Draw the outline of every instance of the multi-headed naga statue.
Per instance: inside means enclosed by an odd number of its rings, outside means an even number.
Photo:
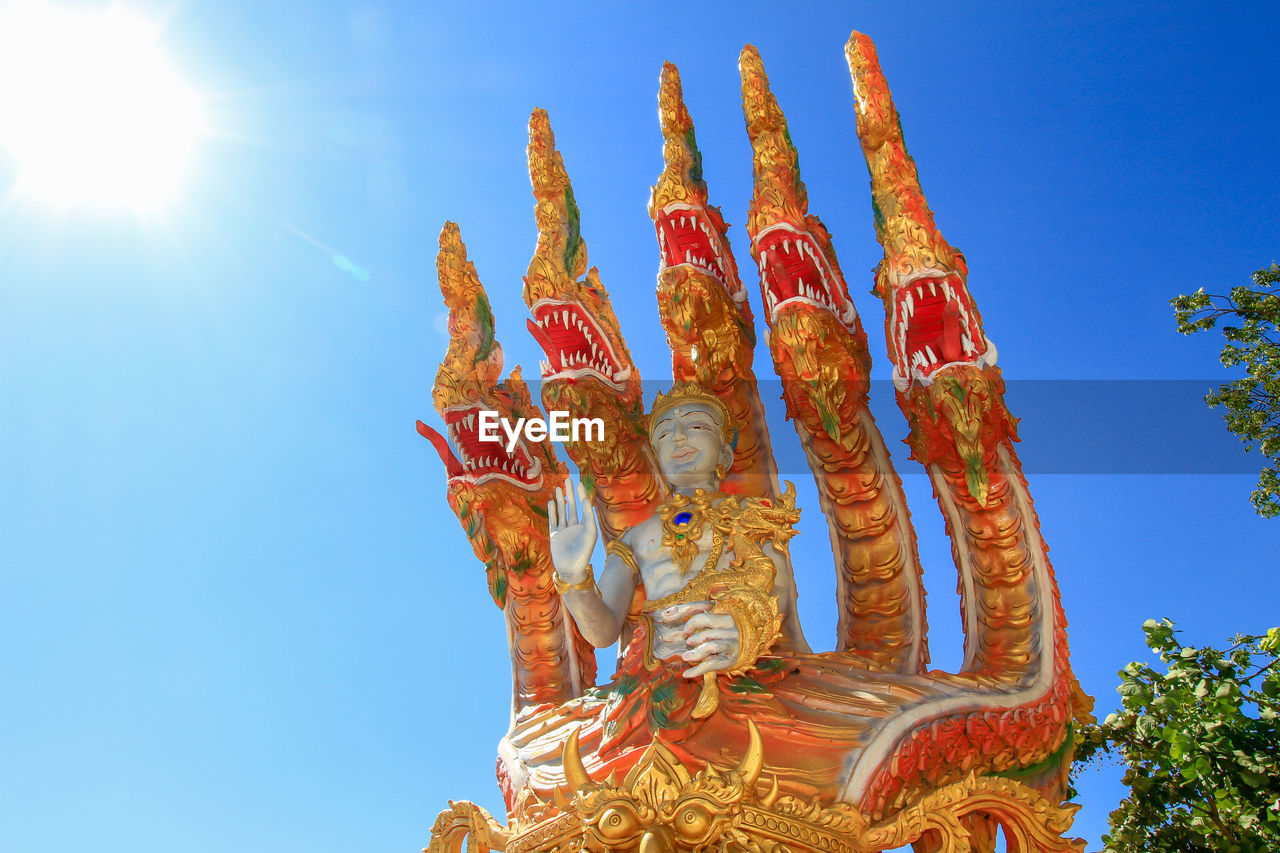
[[[661,261],[657,301],[672,353],[675,386],[644,412],[640,380],[596,269],[588,267],[577,207],[545,113],[533,112],[528,153],[540,238],[524,284],[530,329],[544,350],[542,401],[546,407],[604,419],[604,440],[566,443],[583,481],[575,487],[549,441],[485,441],[478,415],[491,411],[509,420],[540,415],[517,368],[505,382],[489,303],[452,222],[441,233],[437,272],[450,315],[451,342],[433,391],[449,440],[420,424],[448,467],[448,498],[486,570],[490,594],[505,613],[512,654],[514,717],[500,748],[499,778],[508,810],[506,827],[470,803],[455,803],[435,822],[430,850],[560,851],[878,851],[911,844],[919,851],[992,850],[1000,828],[1010,850],[1079,850],[1084,844],[1063,839],[1074,807],[1063,805],[1074,721],[1090,709],[1069,668],[1065,616],[1014,445],[1016,423],[1004,406],[1002,377],[967,282],[967,264],[936,229],[870,40],[856,32],[846,47],[856,98],[858,136],[870,171],[875,226],[885,254],[876,271],[899,405],[909,420],[911,456],[929,471],[952,543],[963,607],[965,654],[959,673],[929,671],[923,589],[915,536],[898,476],[868,408],[870,354],[828,234],[808,208],[795,149],[754,47],[741,53],[742,99],[753,155],[755,187],[746,226],[759,272],[770,353],[828,520],[837,570],[838,650],[814,655],[800,631],[787,543],[798,515],[793,489],[780,490],[753,368],[755,321],[716,207],[710,206],[694,132],[674,65],[663,66],[659,99],[666,163],[650,202]],[[593,646],[620,645],[618,674],[597,687]],[[599,526],[607,557],[598,577],[589,562]]]

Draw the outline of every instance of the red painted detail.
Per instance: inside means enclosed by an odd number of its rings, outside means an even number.
[[[655,220],[663,266],[670,267],[688,263],[712,275],[728,290],[733,287],[726,272],[727,263],[723,256],[717,225],[723,228],[723,223],[714,221],[706,208],[671,208],[660,211]]]
[[[610,345],[607,337],[594,320],[581,306],[574,302],[543,300],[533,306],[534,317],[527,321],[527,327],[546,355],[552,369],[552,375],[565,371],[588,370],[611,382],[615,381],[615,376],[624,370],[624,366]]]
[[[463,467],[453,452],[444,436],[418,419],[416,423],[417,432],[429,441],[440,457],[446,468],[448,477],[456,477],[462,475],[464,471]]]
[[[908,375],[913,368],[929,376],[945,364],[961,362],[975,363],[987,348],[979,317],[964,283],[957,274],[919,277],[895,291],[894,311],[889,318],[889,334],[903,373]],[[904,334],[899,328],[903,319],[907,320]]]
[[[487,410],[479,404],[447,410],[444,417],[448,433],[459,452],[459,458],[455,458],[443,436],[420,422],[417,430],[430,440],[444,460],[446,451],[453,460],[452,466],[447,460],[450,477],[461,477],[473,480],[489,474],[497,475],[520,484],[535,484],[541,475],[539,468],[535,468],[534,458],[522,440],[518,440],[512,452],[505,450],[509,440],[499,424],[494,431],[498,438],[492,441],[483,440],[480,435],[480,413]]]

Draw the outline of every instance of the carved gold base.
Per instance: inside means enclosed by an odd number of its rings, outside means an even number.
[[[523,797],[510,827],[503,827],[483,809],[468,802],[453,803],[437,817],[426,853],[461,853],[465,841],[470,853],[568,853],[714,851],[729,853],[876,853],[910,844],[921,853],[990,853],[995,847],[997,828],[1003,831],[1009,853],[1082,853],[1085,841],[1063,838],[1078,806],[1053,804],[1031,788],[1010,779],[972,776],[931,792],[885,820],[870,825],[854,806],[842,803],[831,805],[779,795],[777,785],[759,785],[764,764],[758,730],[750,723],[751,746],[739,765],[731,770],[708,766],[692,776],[672,752],[656,739],[623,781],[590,782],[584,771],[567,773],[577,786],[558,791],[553,803]],[[580,770],[574,737],[565,748],[565,769]]]

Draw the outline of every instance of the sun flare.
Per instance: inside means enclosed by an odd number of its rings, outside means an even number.
[[[181,184],[201,123],[196,98],[174,71],[159,44],[161,24],[119,7],[72,11],[27,3],[0,7],[0,145],[15,167],[12,192],[60,206],[103,206],[150,210],[172,201]]]

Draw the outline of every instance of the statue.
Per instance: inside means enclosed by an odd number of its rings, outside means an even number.
[[[717,209],[710,205],[694,131],[674,65],[663,66],[659,98],[665,166],[649,202],[661,261],[658,285],[660,316],[671,350],[675,386],[644,413],[639,378],[597,270],[588,266],[577,206],[545,112],[532,113],[528,153],[539,239],[524,285],[530,330],[545,351],[541,398],[546,410],[589,414],[605,422],[603,439],[565,443],[582,479],[573,485],[552,443],[525,435],[506,444],[485,441],[476,425],[486,411],[511,419],[539,415],[517,367],[504,382],[493,313],[454,223],[440,237],[439,280],[450,314],[450,346],[436,379],[434,400],[449,437],[418,423],[447,466],[449,501],[486,570],[489,592],[506,617],[514,677],[512,724],[499,749],[499,781],[508,807],[505,826],[470,803],[455,803],[436,820],[429,849],[529,851],[881,851],[911,843],[917,851],[992,851],[1000,828],[1009,850],[1080,851],[1084,842],[1064,839],[1074,807],[1064,803],[1075,721],[1092,707],[1070,671],[1064,613],[1015,448],[1016,422],[1004,406],[1002,378],[967,281],[967,266],[934,225],[870,39],[855,32],[846,48],[883,259],[876,269],[898,401],[911,426],[910,455],[928,470],[953,544],[966,632],[964,664],[956,674],[929,670],[921,569],[911,519],[893,462],[868,408],[870,360],[865,334],[826,230],[809,209],[794,147],[755,48],[745,47],[739,64],[755,186],[746,226],[759,272],[769,351],[830,527],[840,617],[835,652],[812,653],[799,626],[787,543],[798,515],[793,488],[780,489],[754,373],[755,320]],[[618,674],[597,686],[593,649],[618,642]],[[608,555],[598,577],[588,561],[599,536]]]
[[[593,646],[608,647],[618,640],[639,580],[646,599],[642,611],[646,635],[645,666],[652,671],[661,662],[676,661],[683,679],[702,678],[702,692],[692,714],[704,718],[716,707],[715,672],[744,673],[781,639],[786,650],[808,651],[795,610],[795,585],[789,564],[783,557],[795,518],[794,496],[776,506],[766,500],[733,498],[718,489],[733,460],[731,415],[720,400],[688,383],[657,399],[648,420],[652,448],[671,498],[649,517],[610,543],[608,560],[598,586],[587,561],[596,541],[595,518],[584,487],[556,489],[556,499],[548,504],[551,552],[556,584],[576,624]]]

